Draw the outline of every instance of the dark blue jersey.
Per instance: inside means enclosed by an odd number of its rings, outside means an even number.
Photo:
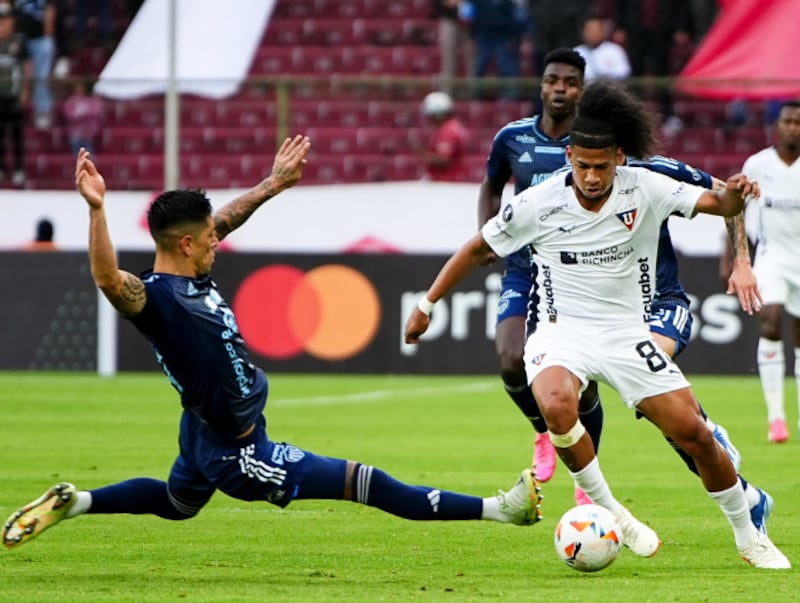
[[[542,132],[539,126],[540,115],[513,121],[500,129],[495,136],[487,162],[487,178],[495,190],[501,190],[509,180],[514,179],[515,194],[543,181],[559,169],[566,165],[566,147],[569,142],[569,136],[554,140]],[[530,251],[527,247],[507,257],[507,262],[529,267],[531,263]]]
[[[265,406],[268,386],[265,374],[251,363],[232,311],[217,291],[215,283],[208,276],[196,279],[147,271],[142,276],[146,288],[147,302],[142,312],[130,321],[151,343],[157,359],[167,377],[180,394],[182,406],[196,416],[214,432],[224,438],[235,437],[247,429],[262,412]]]
[[[677,260],[668,227],[668,221],[664,221],[661,226],[657,256],[656,298],[676,297],[689,302],[684,289],[678,277],[678,271]],[[676,180],[705,187],[711,189],[713,184],[712,178],[709,174],[677,160],[661,156],[654,156],[647,160],[640,160],[628,159],[627,164],[631,166],[642,167],[665,175]]]

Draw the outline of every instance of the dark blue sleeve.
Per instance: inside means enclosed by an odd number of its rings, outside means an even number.
[[[496,190],[501,190],[508,182],[512,176],[512,168],[508,156],[508,147],[505,139],[504,130],[502,129],[495,135],[487,161],[486,177]]]
[[[701,186],[708,189],[713,188],[713,179],[711,175],[690,165],[672,158],[656,155],[647,160],[629,160],[628,165],[636,167],[643,167],[650,170],[667,176],[675,180]]]

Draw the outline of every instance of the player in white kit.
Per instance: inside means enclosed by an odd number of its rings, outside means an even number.
[[[534,249],[538,272],[538,327],[525,344],[526,373],[559,455],[576,483],[594,502],[611,510],[620,519],[624,544],[639,556],[653,556],[661,543],[654,531],[637,520],[612,494],[600,468],[592,441],[578,418],[579,394],[591,379],[603,381],[615,388],[628,406],[642,413],[695,460],[703,485],[731,523],[739,554],[756,568],[789,569],[789,560],[751,522],[743,488],[730,460],[706,426],[698,404],[680,369],[656,344],[646,326],[655,285],[655,264],[660,224],[670,215],[694,216],[698,212],[731,217],[742,211],[745,195],[759,196],[758,186],[739,173],[727,180],[723,191],[708,191],[640,168],[622,167],[626,155],[647,156],[654,141],[649,115],[641,102],[614,84],[603,82],[586,87],[571,133],[568,156],[572,169],[566,176],[552,178],[517,195],[446,263],[406,324],[405,340],[414,344],[427,329],[434,303],[492,254],[503,257],[530,243]]]
[[[800,268],[800,248],[797,241],[800,236],[800,100],[782,104],[776,124],[777,143],[747,158],[742,170],[748,177],[759,182],[763,193],[757,203],[758,219],[757,243],[754,268],[761,290],[764,305],[760,312],[760,336],[757,349],[757,362],[767,410],[769,442],[785,442],[788,438],[784,400],[785,357],[782,338],[784,309],[791,316],[794,353],[794,373],[798,386],[798,404],[800,408]]]

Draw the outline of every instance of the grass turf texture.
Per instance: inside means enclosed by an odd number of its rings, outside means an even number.
[[[405,601],[753,601],[766,597],[772,602],[797,600],[797,572],[752,569],[739,559],[726,519],[650,423],[635,420],[613,391],[603,388],[606,425],[601,448],[601,463],[617,497],[658,532],[664,544],[655,558],[641,560],[625,549],[608,569],[588,576],[569,569],[557,558],[551,541],[556,520],[572,503],[572,482],[562,465],[545,488],[544,521],[526,528],[487,522],[409,522],[361,505],[338,501],[299,501],[282,510],[265,503],[243,503],[218,493],[197,518],[174,523],[147,516],[85,516],[65,522],[19,549],[0,551],[1,600],[24,603],[42,601]],[[401,480],[485,496],[510,487],[530,459],[533,432],[492,377],[388,377],[272,375],[267,418],[271,436],[325,455],[352,458],[380,467]],[[61,479],[86,489],[136,476],[165,478],[176,453],[177,397],[161,375],[127,375],[108,380],[89,375],[0,373],[0,420],[4,426],[0,452],[3,479],[0,512],[3,518]],[[743,475],[772,493],[777,503],[769,527],[771,537],[795,565],[800,567],[800,507],[796,433],[786,445],[767,444],[765,411],[757,378],[694,378],[694,389],[711,416],[726,426],[744,458]],[[797,423],[793,386],[786,382],[790,425]]]

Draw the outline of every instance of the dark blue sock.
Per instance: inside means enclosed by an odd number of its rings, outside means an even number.
[[[166,519],[175,520],[188,519],[197,513],[188,514],[179,512],[169,500],[166,482],[149,478],[135,478],[126,481],[89,491],[92,497],[92,503],[88,513],[121,514],[152,514]]]
[[[428,487],[408,485],[393,478],[384,472],[371,466],[358,464],[356,469],[355,480],[356,501],[382,510],[397,516],[413,520],[472,520],[481,518],[483,503],[481,498]]]
[[[484,502],[481,498],[425,487],[408,485],[393,478],[384,472],[371,466],[345,460],[315,455],[313,466],[298,488],[295,499],[316,499],[349,500],[377,508],[397,516],[414,520],[461,520],[480,519]]]
[[[603,423],[603,411],[599,395],[596,394],[589,408],[584,411],[579,411],[579,417],[581,422],[590,436],[594,445],[595,453],[599,452],[599,447]]]
[[[545,433],[547,430],[546,422],[542,416],[537,402],[534,397],[531,389],[527,384],[518,386],[513,386],[508,384],[504,384],[505,390],[517,406],[523,413],[538,433]]]

